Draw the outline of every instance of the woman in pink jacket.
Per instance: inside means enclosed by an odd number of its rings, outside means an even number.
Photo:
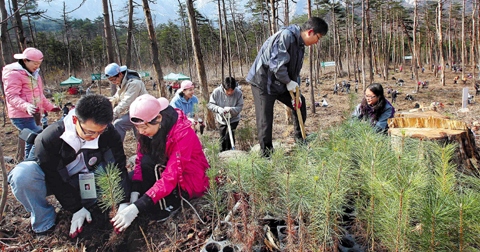
[[[201,143],[193,129],[186,115],[180,110],[170,106],[168,100],[162,97],[157,99],[147,93],[136,98],[130,107],[130,119],[140,134],[136,162],[132,177],[132,191],[130,199],[131,204],[124,203],[120,205],[117,214],[112,220],[115,230],[119,232],[125,230],[140,213],[148,212],[153,214],[154,218],[160,221],[166,220],[173,213],[180,208],[182,198],[189,199],[203,196],[209,186],[209,180],[206,174],[209,164],[203,152]]]
[[[39,74],[39,68],[43,60],[43,55],[41,51],[35,48],[29,47],[24,50],[22,54],[15,54],[14,57],[18,61],[5,66],[2,73],[2,80],[4,84],[6,103],[9,116],[13,125],[20,130],[27,128],[37,133],[41,131],[40,117],[47,111],[57,112],[61,109],[53,105],[46,98],[43,93],[43,84],[42,79]],[[29,156],[33,144],[26,143],[25,148],[25,159]],[[34,116],[38,118],[36,122]]]

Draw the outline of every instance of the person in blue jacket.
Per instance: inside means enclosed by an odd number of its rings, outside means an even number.
[[[381,132],[386,133],[388,129],[388,119],[394,117],[395,110],[391,103],[385,98],[384,91],[382,85],[377,83],[373,83],[368,86],[365,91],[365,95],[360,104],[358,104],[352,115],[355,118],[362,120],[368,120],[377,132]]]
[[[187,80],[186,80],[181,83],[181,87],[177,91],[175,95],[172,99],[170,103],[170,104],[173,108],[177,108],[182,110],[188,118],[193,118],[195,113],[196,107],[198,103],[198,99],[194,94],[194,85],[191,81]]]

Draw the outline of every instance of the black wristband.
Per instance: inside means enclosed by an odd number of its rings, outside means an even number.
[[[154,205],[153,200],[147,195],[145,194],[142,196],[136,201],[133,204],[138,208],[139,212],[143,212],[144,211],[150,207],[151,207]]]

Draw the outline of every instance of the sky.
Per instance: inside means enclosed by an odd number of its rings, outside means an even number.
[[[166,23],[170,20],[177,23],[178,0],[156,0],[157,4],[151,4],[150,6],[153,18],[155,23]],[[54,0],[49,3],[39,0],[39,10],[46,10],[46,15],[55,18],[60,18],[63,12],[63,6],[65,1],[67,12],[72,10],[78,7],[83,0],[67,0],[63,1],[59,0]],[[74,18],[83,19],[88,18],[92,20],[102,15],[102,0],[87,0],[80,8],[69,14],[69,18]],[[216,1],[212,0],[198,0],[194,3],[199,12],[208,18],[213,19],[217,19],[217,10]],[[126,4],[129,2],[125,0],[111,0],[114,11],[115,19],[116,20],[126,12]],[[298,0],[297,5],[291,4],[291,15],[302,13],[304,8],[299,6],[305,6],[306,0]],[[247,0],[234,0],[239,8],[243,11],[243,7]],[[136,16],[143,19],[143,10],[140,8],[136,8]],[[140,0],[136,0],[137,4],[142,2]],[[184,3],[186,0],[180,0]]]
[[[176,22],[178,9],[178,0],[157,0],[155,4],[151,4],[150,7],[154,21],[157,23],[166,23],[170,20]],[[88,18],[92,20],[102,15],[103,8],[102,8],[102,0],[87,0],[80,8],[69,14],[69,17],[83,19]],[[39,0],[39,10],[46,10],[46,15],[55,18],[61,17],[63,10],[64,1],[59,0],[55,0],[50,3],[47,3]],[[201,13],[206,16],[212,18],[216,16],[217,8],[215,3],[210,0],[198,0],[194,3]],[[126,13],[128,0],[111,0],[114,11],[114,15],[116,20],[125,13]],[[82,0],[65,0],[67,11],[73,10],[79,6]],[[143,18],[143,10],[140,8],[136,8],[136,16]],[[141,4],[140,0],[134,1]],[[185,2],[185,0],[180,1]]]

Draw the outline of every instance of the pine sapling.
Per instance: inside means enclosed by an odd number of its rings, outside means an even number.
[[[110,163],[103,169],[99,169],[95,172],[96,178],[96,182],[98,186],[99,190],[98,204],[102,210],[104,212],[111,208],[110,214],[111,219],[116,214],[117,210],[117,206],[125,197],[125,193],[121,185],[121,172],[114,163]]]

